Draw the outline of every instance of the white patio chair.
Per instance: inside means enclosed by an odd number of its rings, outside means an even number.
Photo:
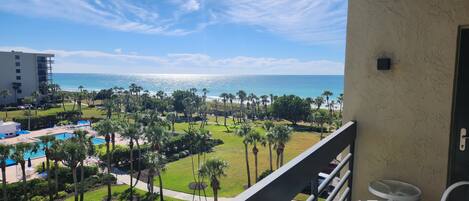
[[[447,201],[448,197],[453,190],[459,187],[467,185],[469,186],[469,181],[460,181],[455,183],[450,186],[445,190],[441,199],[441,201]]]

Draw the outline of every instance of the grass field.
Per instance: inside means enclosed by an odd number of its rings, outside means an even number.
[[[224,144],[215,147],[213,152],[207,154],[207,158],[217,157],[227,161],[230,166],[227,171],[227,176],[221,179],[221,185],[220,196],[225,197],[233,197],[244,191],[243,186],[247,184],[247,178],[244,154],[244,146],[241,137],[236,136],[233,127],[230,128],[231,132],[226,132],[225,126],[210,124],[206,128],[210,130],[214,138],[223,140]],[[189,183],[193,181],[192,170],[192,162],[190,157],[185,158],[168,164],[166,170],[163,174],[163,184],[164,188],[170,189],[182,192],[193,193],[188,187]],[[290,142],[286,145],[285,154],[285,163],[319,141],[319,135],[311,132],[294,132]],[[269,163],[268,148],[260,146],[258,155],[259,175],[265,170],[269,169]],[[254,171],[254,157],[251,151],[252,147],[250,145],[249,150],[251,177],[252,184],[255,182]],[[186,123],[180,123],[176,125],[176,130],[181,131],[188,128]],[[256,129],[264,133],[264,130],[257,124]],[[205,192],[210,196],[213,194],[210,188]],[[274,165],[275,167],[275,151],[273,151]],[[154,184],[158,184],[157,179]]]
[[[206,159],[216,157],[227,161],[230,166],[227,171],[227,176],[221,179],[221,189],[219,193],[220,197],[233,197],[244,191],[244,187],[247,183],[246,168],[244,157],[244,146],[241,138],[235,135],[232,118],[227,118],[227,124],[231,126],[228,133],[223,125],[223,116],[218,117],[219,125],[215,125],[215,116],[209,116],[209,124],[205,127],[211,131],[213,138],[224,140],[224,144],[215,147],[213,152],[207,154]],[[188,187],[189,183],[193,182],[191,157],[189,157],[167,164],[167,168],[163,175],[164,188],[189,193],[193,193]],[[319,141],[319,134],[311,132],[294,132],[290,142],[286,145],[285,154],[285,163]],[[268,148],[260,146],[258,155],[259,163],[259,175],[265,170],[269,168]],[[106,112],[95,108],[89,108],[85,105],[82,105],[83,117],[104,117]],[[251,145],[249,148],[249,155],[252,185],[255,183],[254,164],[254,158]],[[38,110],[38,115],[48,115],[63,111],[62,107],[45,110]],[[8,111],[8,119],[10,120],[15,117],[24,116],[24,110]],[[105,195],[105,188],[87,193],[92,197],[102,197],[101,194]],[[176,123],[176,131],[183,131],[188,128],[188,123]],[[262,121],[256,121],[254,125],[257,130],[263,133],[262,125]],[[66,111],[72,110],[73,104],[70,103],[66,104]],[[208,187],[206,192],[208,196],[212,196],[212,189]],[[125,190],[125,187],[115,186],[116,191]],[[0,118],[4,119],[5,113],[0,111]],[[275,122],[277,124],[287,124],[287,121]],[[275,150],[273,150],[274,167],[275,165]],[[31,111],[35,116],[35,110]],[[155,184],[159,184],[156,179]],[[299,196],[301,201],[303,196]]]
[[[82,109],[83,115],[84,118],[97,117],[105,117],[106,114],[105,111],[100,110],[96,108],[90,108],[85,105],[82,105]],[[38,110],[37,113],[38,116],[42,116],[55,114],[59,112],[63,112],[64,111],[63,107],[55,107],[57,108],[52,108],[45,110]],[[11,120],[16,117],[24,117],[25,115],[25,111],[27,110],[17,110],[15,111],[9,111],[7,120]],[[73,104],[68,102],[65,106],[66,111],[71,111],[73,108]],[[1,110],[0,115],[0,119],[5,119],[5,112]],[[31,108],[31,112],[34,117],[36,114],[34,108]],[[76,110],[78,106],[75,106]]]
[[[107,187],[103,186],[95,190],[86,192],[84,197],[86,201],[102,201],[105,196],[107,196]],[[127,185],[117,185],[112,187],[112,193],[121,193],[128,189],[129,186]],[[181,200],[173,198],[167,197],[166,196],[164,197],[166,201],[181,201]],[[145,193],[144,191],[137,189],[137,193],[141,195],[144,195]],[[67,198],[66,201],[72,201],[74,200],[73,193],[72,196]]]

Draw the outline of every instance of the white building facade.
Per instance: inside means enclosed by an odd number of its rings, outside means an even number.
[[[41,90],[45,83],[52,83],[52,72],[53,54],[35,53],[27,53],[14,51],[8,52],[0,52],[0,91],[5,89],[10,90],[11,96],[4,98],[0,96],[0,104],[7,104],[14,103],[24,98],[32,95],[33,92]]]

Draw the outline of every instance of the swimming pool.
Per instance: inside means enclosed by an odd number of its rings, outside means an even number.
[[[43,149],[45,144],[38,142],[39,144],[39,148],[37,152],[28,152],[24,154],[24,159],[28,160],[26,159],[30,158],[33,159],[43,157],[45,156],[45,153]],[[75,136],[75,134],[71,133],[61,133],[53,135],[54,136],[56,140],[64,140],[69,139]],[[106,143],[105,142],[105,140],[101,138],[98,138],[94,137],[93,139],[92,137],[92,142],[94,145],[98,145]],[[10,166],[15,164],[17,162],[11,159],[7,159],[6,162],[7,166]],[[13,151],[15,150],[10,150]]]

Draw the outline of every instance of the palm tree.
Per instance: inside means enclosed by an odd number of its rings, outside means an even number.
[[[150,159],[154,160],[160,163],[163,163],[162,158],[157,158],[159,157],[163,157],[161,155],[161,150],[166,143],[169,137],[167,132],[166,131],[165,127],[158,124],[153,124],[149,126],[148,126],[145,131],[145,136],[150,145],[151,150],[159,155],[158,157],[153,156]],[[161,172],[159,171],[162,169],[156,169],[158,172],[158,177],[160,184],[160,200],[163,200],[163,188]]]
[[[67,93],[63,91],[59,91],[58,94],[59,97],[60,95],[61,99],[62,105],[64,112],[66,111],[65,104],[65,102],[67,98]]]
[[[78,88],[79,90],[76,97],[76,101],[78,106],[78,109],[81,117],[82,110],[82,108],[81,104],[84,97],[84,93],[83,90],[84,88],[81,84]]]
[[[228,95],[228,99],[230,103],[231,113],[233,121],[234,124],[235,122],[235,118],[233,112],[234,114],[233,100],[237,98],[236,97],[234,94],[230,93]]]
[[[39,99],[41,95],[42,94],[38,91],[34,91],[31,95],[32,99],[34,103],[35,112],[35,116],[37,116],[37,108],[39,104]]]
[[[129,188],[130,196],[130,200],[133,200],[133,175],[134,171],[133,169],[134,164],[133,166],[134,157],[133,159],[134,151],[134,140],[138,138],[139,137],[138,133],[140,132],[140,126],[136,123],[122,123],[122,130],[121,135],[124,139],[128,139],[129,141],[130,155],[130,183]]]
[[[240,107],[241,113],[244,119],[244,108],[243,104],[247,97],[247,95],[245,91],[241,90],[236,93],[240,101]]]
[[[216,114],[218,114],[218,110],[219,100],[217,99],[215,99],[213,103],[214,103],[214,110],[215,110],[214,112],[216,124],[219,125],[218,119],[218,115]]]
[[[148,176],[148,185],[147,187],[149,192],[152,197],[152,198],[148,200],[153,200],[154,190],[153,186],[154,178],[155,174],[158,174],[160,194],[159,193],[160,199],[162,201],[164,201],[163,192],[163,186],[161,174],[164,170],[166,161],[163,155],[157,152],[147,152],[145,155],[145,159],[146,165],[149,171]]]
[[[324,98],[321,96],[316,97],[313,101],[313,103],[317,106],[316,110],[319,110],[322,105],[323,103],[324,105]]]
[[[44,144],[43,150],[44,150],[46,158],[46,166],[47,178],[48,186],[49,200],[52,201],[53,199],[52,185],[51,180],[52,178],[50,172],[50,158],[51,156],[50,147],[55,140],[55,137],[51,135],[43,135],[45,136],[40,136],[39,139],[40,139],[42,144]]]
[[[266,95],[261,95],[260,98],[261,98],[261,102],[264,108],[264,112],[267,113],[267,104],[269,103],[268,96]]]
[[[344,95],[342,92],[337,98],[337,102],[339,105],[339,114],[341,118],[342,115],[343,105]]]
[[[169,113],[168,113],[166,117],[167,121],[169,121],[171,124],[172,133],[176,132],[175,131],[175,123],[177,119],[177,115],[176,112],[171,112]]]
[[[56,140],[55,142],[54,140],[49,148],[49,152],[50,154],[49,158],[54,161],[54,169],[53,167],[54,173],[54,185],[55,183],[54,192],[57,198],[58,196],[58,191],[59,187],[58,180],[58,172],[59,164],[58,164],[63,158],[63,141],[61,140]]]
[[[222,93],[221,95],[220,93],[220,98],[221,98],[223,103],[224,117],[224,125],[228,132],[229,130],[227,126],[227,103],[229,96],[227,93]]]
[[[256,183],[258,180],[258,155],[259,149],[258,151],[257,145],[260,144],[263,146],[265,146],[266,142],[266,140],[264,136],[263,136],[258,132],[254,130],[252,130],[246,137],[247,142],[251,144],[253,146],[252,151],[254,156],[255,168],[255,175]]]
[[[31,115],[32,117],[31,110],[31,104],[35,101],[33,101],[32,97],[25,97],[23,100],[23,102],[27,104],[28,106],[27,117],[28,115],[28,130],[31,130]]]
[[[240,127],[236,130],[236,134],[241,137],[243,138],[243,142],[245,150],[245,157],[247,174],[248,182],[248,187],[252,186],[251,185],[250,170],[249,166],[248,151],[248,147],[249,141],[248,143],[247,138],[248,134],[252,131],[252,128],[250,124],[248,123],[244,123],[240,125]]]
[[[319,111],[318,111],[313,114],[314,116],[315,121],[317,122],[320,127],[320,139],[322,140],[324,138],[323,133],[324,124],[326,121],[326,116],[325,112]]]
[[[85,151],[85,157],[80,160],[80,201],[83,201],[84,199],[84,160],[88,154],[92,155],[93,151],[89,151],[94,148],[93,144],[87,142],[89,141],[86,135],[88,134],[88,131],[84,130],[75,130],[74,133],[76,136],[80,145],[82,145],[83,151]]]
[[[8,200],[7,193],[7,188],[6,190],[7,185],[6,180],[6,161],[10,156],[10,150],[12,149],[12,145],[0,144],[0,157],[1,163],[2,181],[2,191],[3,199],[4,201]]]
[[[205,104],[207,96],[207,95],[209,92],[209,90],[205,88],[202,89],[203,94],[202,98],[204,99],[202,99]]]
[[[274,126],[273,122],[271,121],[265,121],[263,127],[266,132],[266,140],[268,144],[269,152],[269,157],[270,171],[273,171],[272,149],[272,145],[275,143],[274,138],[274,134],[271,130]]]
[[[71,168],[73,177],[74,187],[74,201],[78,201],[79,197],[78,196],[78,191],[77,172],[77,168],[79,163],[86,158],[86,153],[85,148],[82,143],[80,143],[78,139],[74,138],[70,138],[70,139],[64,141],[63,145],[64,157],[62,161],[63,164],[68,167]]]
[[[292,132],[292,130],[290,127],[283,125],[277,125],[273,127],[273,128],[275,143],[277,154],[277,168],[284,165],[283,164],[284,157],[283,155],[286,143],[290,140]]]
[[[202,166],[199,170],[199,174],[203,177],[208,177],[210,180],[210,185],[212,188],[214,197],[214,201],[218,201],[218,190],[221,189],[220,186],[220,181],[219,181],[222,176],[226,176],[225,170],[229,167],[226,161],[219,159],[208,159]]]
[[[14,145],[14,151],[11,156],[11,159],[15,160],[21,166],[22,174],[23,187],[25,191],[25,200],[29,200],[28,197],[28,187],[26,179],[26,161],[24,157],[26,153],[31,152],[37,152],[38,146],[38,144],[34,143],[27,143],[21,142]]]
[[[11,92],[7,89],[3,89],[5,90],[0,91],[0,95],[5,103],[3,108],[5,109],[5,119],[8,118],[8,111],[4,108],[6,108],[6,98],[10,96],[11,96]]]
[[[329,103],[329,98],[334,94],[330,91],[326,90],[322,93],[322,96],[326,98],[326,105],[330,104]]]
[[[21,83],[15,82],[14,83],[13,81],[12,86],[14,93],[14,97],[16,104],[18,101],[17,94],[19,89],[20,91],[21,87]]]
[[[107,166],[107,173],[109,177],[111,174],[111,159],[110,144],[111,138],[110,134],[115,131],[115,126],[113,120],[107,119],[98,122],[94,124],[94,130],[96,130],[98,134],[98,135],[105,136],[106,146]],[[112,197],[111,188],[111,183],[109,180],[107,183],[107,191],[108,189],[107,196],[107,200],[110,201]]]

